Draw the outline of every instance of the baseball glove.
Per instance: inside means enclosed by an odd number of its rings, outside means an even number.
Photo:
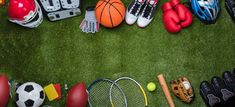
[[[183,77],[179,78],[180,79],[170,81],[171,87],[174,94],[176,96],[182,101],[186,103],[191,103],[193,101],[194,97],[193,89],[191,85],[190,84],[189,80],[185,77]]]

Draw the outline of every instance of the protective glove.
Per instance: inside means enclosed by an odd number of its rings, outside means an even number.
[[[180,19],[178,15],[173,9],[169,2],[167,2],[162,5],[163,16],[163,20],[165,27],[166,30],[171,33],[176,33],[180,31],[181,30]]]
[[[86,8],[85,19],[84,18],[81,24],[80,23],[80,28],[83,32],[90,33],[94,33],[98,32],[99,28],[99,24],[96,19],[94,9],[95,7],[93,6],[88,7]]]
[[[175,96],[176,96],[182,101],[186,103],[190,103],[192,102],[194,98],[194,94],[193,89],[189,81],[186,77],[181,77],[181,78],[174,80],[173,80],[170,82],[172,89],[173,92]]]
[[[173,6],[176,13],[177,13],[179,17],[181,22],[180,25],[185,28],[185,27],[189,27],[187,26],[191,25],[193,17],[192,14],[188,8],[184,5],[180,3],[180,0],[172,0],[170,1],[172,8]]]

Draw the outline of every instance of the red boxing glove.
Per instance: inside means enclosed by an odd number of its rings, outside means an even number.
[[[170,3],[173,8],[174,6],[174,9],[178,15],[181,21],[181,23],[180,23],[182,27],[188,27],[192,22],[193,17],[191,12],[190,11],[185,5],[179,3],[181,2],[178,0],[171,0]]]
[[[176,12],[173,10],[171,4],[168,2],[167,2],[163,4],[161,8],[162,8],[163,14],[163,19],[164,25],[167,31],[172,33],[176,33],[180,31],[181,30],[180,19]]]

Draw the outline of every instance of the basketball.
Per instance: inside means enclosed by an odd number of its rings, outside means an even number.
[[[121,0],[100,0],[97,4],[95,9],[95,13],[97,21],[102,25],[105,27],[112,28],[117,26],[121,24],[121,23],[124,19],[125,15],[125,7]]]

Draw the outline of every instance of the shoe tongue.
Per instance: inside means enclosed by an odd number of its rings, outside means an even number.
[[[158,0],[149,0],[149,4],[154,5],[156,4]]]

